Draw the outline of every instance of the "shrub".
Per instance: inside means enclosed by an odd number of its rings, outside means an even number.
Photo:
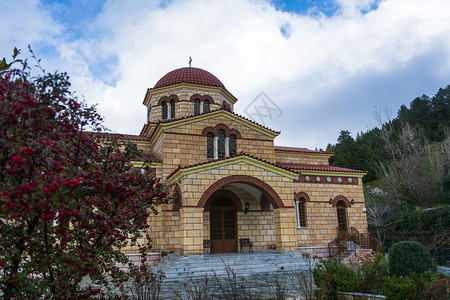
[[[417,286],[415,281],[411,278],[407,276],[405,277],[399,277],[395,275],[387,281],[384,287],[384,293],[388,300],[402,300],[407,299],[411,300],[418,299],[418,295],[420,292],[420,288]]]
[[[447,278],[438,278],[428,284],[425,290],[423,291],[422,296],[423,299],[443,300],[448,299],[450,294],[450,277],[445,277]]]
[[[388,265],[385,257],[382,252],[376,252],[373,260],[367,259],[358,271],[358,275],[357,292],[368,293],[378,293],[382,288],[385,282],[388,278]]]
[[[329,286],[329,290],[328,299],[334,299],[337,291],[350,292],[355,291],[356,284],[358,280],[356,272],[352,269],[342,264],[336,256],[332,261],[328,261],[324,260],[314,268],[313,273],[314,281],[317,286]]]
[[[421,244],[417,242],[409,241],[405,241],[394,244],[389,250],[389,273],[392,275],[402,276],[406,276],[413,272],[422,273],[433,268],[433,262],[429,251]]]
[[[385,284],[383,288],[384,292],[388,299],[421,299],[421,295],[424,290],[428,287],[432,285],[435,281],[441,278],[439,273],[429,270],[419,274],[413,272],[408,276],[403,277],[399,277],[395,274],[392,278],[385,282]],[[437,294],[433,294],[433,295],[430,299],[441,299],[439,298],[432,298]],[[441,290],[442,286],[437,289]],[[429,293],[432,293],[431,289]]]

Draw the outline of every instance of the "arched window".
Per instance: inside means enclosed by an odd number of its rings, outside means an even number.
[[[200,113],[200,101],[199,99],[195,99],[194,102],[194,115],[199,115]]]
[[[225,130],[221,129],[220,129],[218,133],[218,158],[224,158],[225,156]]]
[[[229,144],[229,155],[232,156],[237,154],[237,141],[235,133],[230,135]]]
[[[214,159],[214,134],[210,132],[207,135],[207,159]]]
[[[165,120],[168,118],[167,102],[166,101],[162,101],[161,105],[162,107],[162,119]]]
[[[170,101],[170,106],[171,110],[170,115],[171,113],[171,118],[175,118],[175,101],[176,100],[172,99]]]
[[[298,227],[307,227],[306,210],[306,199],[303,197],[301,197],[297,202],[298,220],[297,228]]]
[[[204,100],[203,105],[203,113],[209,112],[210,108],[210,104],[208,100]]]
[[[174,212],[179,211],[182,206],[182,201],[181,196],[179,192],[180,191],[175,191],[174,195],[173,204],[173,210]]]
[[[344,201],[340,200],[339,200],[336,205],[337,213],[338,224],[338,228],[343,231],[347,231],[347,223],[346,208],[346,204]]]

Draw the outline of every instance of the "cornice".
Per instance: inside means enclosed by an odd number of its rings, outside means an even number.
[[[150,168],[162,168],[163,166],[164,165],[160,162],[153,162],[147,163],[140,161],[131,161],[132,166],[136,168],[141,168],[147,166]]]

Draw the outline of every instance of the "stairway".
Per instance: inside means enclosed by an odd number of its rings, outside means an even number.
[[[213,276],[214,273],[219,277],[227,275],[227,266],[238,276],[246,276],[277,272],[285,272],[306,269],[306,261],[299,252],[286,252],[282,253],[274,251],[256,251],[253,253],[208,254],[185,257],[178,254],[170,254],[162,259],[155,269],[163,271],[166,277],[166,281],[175,281],[185,277],[198,278],[206,275]]]
[[[358,249],[353,252],[349,253],[349,255],[341,259],[341,262],[346,265],[361,265],[367,260],[372,260],[374,259],[374,255],[372,249]]]

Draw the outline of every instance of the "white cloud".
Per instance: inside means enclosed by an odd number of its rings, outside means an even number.
[[[39,5],[39,1],[35,0],[21,0],[17,1],[0,1],[0,8],[1,15],[0,22],[0,33],[2,41],[0,44],[0,58],[6,57],[8,61],[14,47],[25,50],[28,44],[36,44],[38,47],[42,45],[53,45],[55,37],[61,32],[62,28],[52,20],[49,14]]]
[[[267,125],[282,132],[276,143],[311,147],[325,147],[328,142],[334,143],[341,129],[348,129],[353,132],[366,130],[375,107],[388,107],[394,111],[420,94],[433,94],[438,88],[449,84],[450,72],[450,3],[446,0],[359,0],[337,0],[340,7],[337,14],[331,17],[320,15],[302,15],[279,11],[266,1],[237,0],[217,1],[196,0],[160,2],[111,0],[106,2],[100,15],[90,23],[88,29],[95,39],[67,41],[59,35],[60,28],[48,20],[48,14],[42,11],[30,18],[38,20],[15,34],[22,39],[27,39],[27,31],[31,32],[32,41],[41,41],[52,44],[48,37],[60,37],[57,49],[59,56],[44,58],[49,66],[70,72],[75,89],[91,103],[99,102],[100,113],[106,116],[106,127],[120,132],[139,133],[145,119],[145,109],[141,103],[147,88],[153,86],[160,77],[175,68],[187,66],[188,57],[193,56],[193,66],[205,69],[216,75],[239,100],[235,108],[238,113],[244,114],[244,108],[262,91],[278,103],[284,113],[281,119],[268,120]],[[30,6],[37,8],[36,2],[30,1]]]

